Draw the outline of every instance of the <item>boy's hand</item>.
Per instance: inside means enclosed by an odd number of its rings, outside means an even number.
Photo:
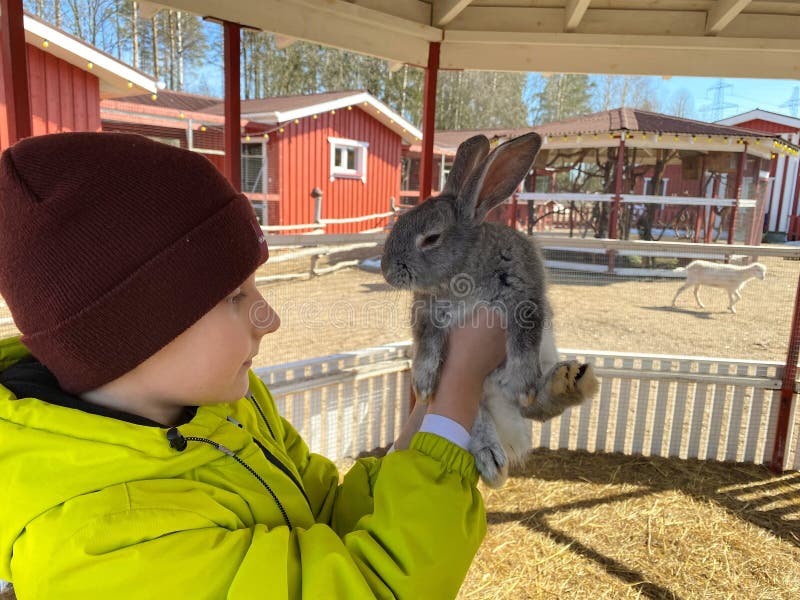
[[[464,324],[453,328],[449,333],[447,354],[442,370],[438,387],[433,399],[429,406],[428,412],[443,415],[457,421],[470,432],[477,413],[485,378],[505,360],[507,335],[501,324],[501,319],[498,313],[480,309]]]
[[[449,332],[447,354],[443,368],[442,377],[448,370],[461,377],[474,379],[482,384],[484,379],[505,360],[507,336],[505,329],[501,327],[502,318],[499,313],[482,309],[467,318],[465,324],[454,328]]]

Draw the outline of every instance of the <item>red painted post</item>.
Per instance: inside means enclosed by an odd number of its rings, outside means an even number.
[[[772,200],[776,189],[775,182],[775,178],[777,170],[778,154],[771,154],[769,178],[768,183],[768,191],[766,198],[765,208],[762,226],[765,233],[769,231],[769,221],[771,220],[772,204]]]
[[[518,198],[518,194],[520,191],[521,186],[512,194],[511,211],[511,217],[510,221],[509,226],[515,229],[517,228],[516,224],[517,220]]]
[[[796,241],[797,237],[797,230],[796,226],[792,226],[796,223],[798,216],[798,203],[800,199],[800,164],[798,164],[798,171],[795,184],[794,197],[790,216],[789,241]]]
[[[2,56],[3,78],[7,118],[8,138],[7,142],[9,146],[23,138],[30,137],[32,133],[27,66],[27,48],[24,29],[22,0],[0,0],[0,8],[3,12],[0,16],[0,31],[2,31]]]
[[[608,237],[611,239],[617,239],[617,229],[618,219],[622,190],[622,183],[625,149],[625,134],[621,133],[616,166],[615,183],[615,194],[612,201],[609,219],[609,230]],[[613,274],[615,267],[615,250],[607,250],[608,270],[609,274]]]
[[[741,192],[743,183],[744,171],[747,155],[747,142],[744,142],[744,149],[739,159],[737,167],[734,201],[731,213],[727,244],[734,244],[735,226],[739,203],[741,198]]]
[[[224,35],[224,108],[225,114],[224,137],[225,142],[224,173],[231,184],[237,191],[241,191],[241,175],[240,86],[240,24],[223,21]]]
[[[714,206],[709,212],[707,226],[706,230],[705,243],[711,243],[713,240],[713,231],[715,216],[717,211]],[[712,199],[718,199],[719,195],[720,179],[720,175],[716,174],[713,176],[712,193]]]
[[[775,224],[775,231],[780,231],[781,219],[783,208],[783,203],[786,185],[787,174],[789,169],[789,157],[784,155],[784,166],[781,184],[778,195],[778,201]]]
[[[609,238],[613,239],[617,239],[617,230],[618,216],[621,199],[622,189],[622,183],[625,148],[625,134],[623,133],[620,138],[616,167],[615,184],[615,195],[612,201],[611,209],[611,213],[609,217]]]
[[[433,151],[434,133],[435,129],[436,97],[439,64],[440,42],[429,42],[428,62],[425,73],[423,96],[423,128],[422,151],[420,178],[420,202],[425,201],[431,194],[432,185]]]
[[[797,372],[798,357],[800,353],[800,276],[798,282],[786,361],[784,366],[777,423],[776,424],[775,439],[772,457],[769,467],[774,473],[782,473],[788,435],[789,423],[794,392],[794,384]]]

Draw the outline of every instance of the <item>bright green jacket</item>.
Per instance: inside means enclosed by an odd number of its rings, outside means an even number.
[[[395,598],[440,600],[455,597],[485,532],[485,509],[476,487],[477,475],[472,455],[446,440],[430,433],[416,433],[409,450],[394,452],[381,459],[360,459],[340,483],[338,471],[328,459],[311,453],[295,429],[279,415],[271,395],[258,377],[250,373],[251,397],[232,403],[199,408],[193,418],[170,435],[180,450],[170,446],[166,428],[139,425],[30,398],[18,398],[0,385],[0,579],[12,580],[19,599],[68,599],[287,598],[326,599]],[[29,354],[16,338],[0,341],[0,372]]]

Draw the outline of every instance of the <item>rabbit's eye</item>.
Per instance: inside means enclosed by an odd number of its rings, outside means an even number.
[[[431,234],[422,239],[419,245],[421,248],[430,247],[436,244],[439,240],[441,234]]]

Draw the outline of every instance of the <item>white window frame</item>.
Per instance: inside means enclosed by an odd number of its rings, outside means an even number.
[[[337,178],[342,178],[361,179],[362,183],[366,183],[367,175],[367,154],[369,143],[355,140],[341,138],[329,137],[328,139],[330,146],[330,180],[333,181]],[[336,165],[336,158],[337,150],[341,148],[351,149],[355,150],[355,169],[349,169]]]
[[[663,193],[657,194],[653,195],[664,197],[668,194],[665,193],[667,192],[669,179],[668,177],[661,178],[661,186]],[[652,180],[652,177],[644,177],[643,193],[646,195],[647,188],[649,184]]]

